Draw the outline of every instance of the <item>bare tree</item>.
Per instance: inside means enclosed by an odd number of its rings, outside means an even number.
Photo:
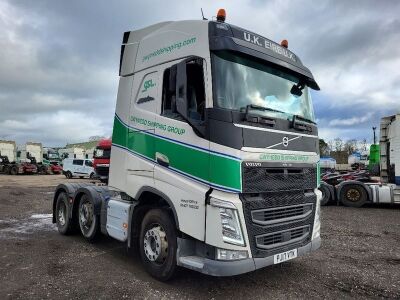
[[[336,152],[343,151],[343,148],[344,144],[342,140],[343,139],[337,138],[336,137],[333,141],[334,147],[334,149]]]
[[[357,143],[358,143],[356,139],[351,139],[347,141],[346,142],[344,146],[344,149],[347,153],[348,154],[354,153],[357,149],[358,147],[357,148]]]

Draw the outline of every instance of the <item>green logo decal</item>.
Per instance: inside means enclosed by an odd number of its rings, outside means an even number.
[[[155,86],[156,84],[152,82],[152,79],[145,81],[143,85],[144,90],[143,88],[142,92],[146,92],[149,89]]]
[[[178,135],[182,135],[185,134],[185,129],[160,123],[153,121],[141,118],[133,117],[135,116],[130,116],[130,120],[136,123],[141,125],[146,126],[153,128],[157,128],[161,130],[173,133]]]
[[[142,62],[149,61],[151,58],[168,53],[170,53],[174,51],[193,44],[196,42],[196,37],[192,37],[185,40],[166,46],[163,47],[155,51],[144,56],[143,55]]]
[[[263,153],[265,154],[260,154],[259,160],[278,161],[292,161],[307,162],[309,159],[309,157],[304,155],[286,154],[275,154]]]

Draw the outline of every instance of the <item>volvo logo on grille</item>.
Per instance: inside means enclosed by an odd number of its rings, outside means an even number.
[[[284,138],[283,136],[282,143],[285,148],[286,147],[288,146],[289,142],[289,138],[285,136]]]

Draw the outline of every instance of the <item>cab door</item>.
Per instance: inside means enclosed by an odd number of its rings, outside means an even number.
[[[159,91],[162,96],[162,102],[156,118],[155,139],[155,187],[168,196],[173,203],[178,217],[180,230],[197,239],[204,240],[205,232],[205,202],[206,194],[210,187],[208,182],[209,174],[209,143],[198,130],[189,124],[186,118],[191,118],[199,124],[204,121],[205,107],[205,100],[203,67],[201,63],[183,61],[178,64],[166,64],[162,73],[162,87]],[[188,112],[186,116],[182,116],[178,111],[178,105]]]
[[[128,154],[126,157],[127,183],[127,188],[131,195],[136,195],[140,187],[149,186],[154,186],[155,137],[154,136],[157,106],[159,105],[160,101],[157,90],[158,84],[158,71],[149,69],[135,74],[135,79],[133,85],[130,110],[127,139],[127,148]]]

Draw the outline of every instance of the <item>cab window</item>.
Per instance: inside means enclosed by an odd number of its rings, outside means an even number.
[[[188,109],[188,118],[200,121],[204,120],[205,108],[205,93],[203,69],[201,65],[190,62],[186,64],[186,94]],[[177,112],[176,103],[176,99],[177,95],[176,90],[176,83],[177,69],[175,64],[169,68],[165,69],[163,77],[162,100],[162,115],[172,118],[181,118]],[[178,92],[182,94],[182,91]]]

